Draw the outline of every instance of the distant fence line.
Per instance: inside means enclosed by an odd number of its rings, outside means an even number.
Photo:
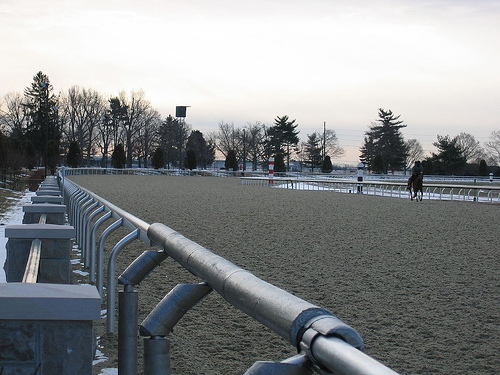
[[[196,169],[192,170],[184,169],[163,169],[141,168],[104,168],[88,167],[70,168],[66,167],[66,175],[157,175],[180,176],[235,177],[268,177],[268,170],[245,170],[231,171],[223,169]],[[325,173],[305,171],[299,172],[274,172],[274,177],[335,179],[342,178],[353,178],[357,176],[356,170],[336,170],[330,173]],[[488,183],[492,181],[500,184],[500,177],[482,176],[462,176],[440,175],[426,175],[426,180],[436,181],[459,182]],[[364,171],[364,180],[400,181],[404,181],[409,177],[409,173],[401,172],[390,174],[376,174]]]
[[[356,193],[360,190],[366,194],[391,197],[409,198],[406,180],[409,176],[399,175],[364,175],[364,181],[357,181],[355,173],[335,174],[314,174],[301,177],[301,173],[274,173],[273,184],[269,180],[267,171],[241,171],[235,172],[222,170],[218,171],[210,170],[148,169],[74,168],[65,168],[65,175],[153,175],[188,176],[240,177],[243,185],[271,186],[290,189],[305,190],[329,190],[346,193]],[[488,177],[468,176],[439,176],[429,175],[424,178],[424,199],[500,203],[500,179]]]
[[[323,179],[277,178],[271,179],[260,177],[241,177],[242,185],[272,186],[281,188],[301,190],[328,190],[346,193],[361,193],[373,195],[404,198],[410,197],[406,182],[374,181],[376,180],[359,181],[344,179]],[[477,185],[445,184],[441,182],[433,181],[430,182],[424,181],[424,199],[449,200],[479,202],[500,203],[500,185],[490,184],[492,185]]]

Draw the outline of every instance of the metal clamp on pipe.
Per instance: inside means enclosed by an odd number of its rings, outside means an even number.
[[[313,363],[321,368],[323,366],[314,355],[313,349],[312,348],[315,341],[318,337],[336,337],[341,339],[356,349],[363,350],[364,346],[363,341],[361,337],[356,330],[349,326],[333,315],[321,315],[312,319],[305,324],[299,335],[300,338],[298,348],[299,352],[303,352],[306,353]]]
[[[303,345],[306,344],[311,343],[317,335],[330,336],[335,336],[340,338],[352,346],[360,350],[364,350],[364,344],[362,339],[358,332],[354,329],[335,316],[333,315],[322,315],[320,316],[316,316],[305,324],[302,330],[302,337],[300,340],[300,345],[299,349],[304,349]],[[315,334],[312,334],[314,330]]]
[[[312,375],[313,371],[309,367],[309,360],[307,356],[303,354],[299,354],[280,362],[264,361],[256,361],[243,375],[267,375],[271,374],[276,375]]]
[[[163,251],[146,250],[131,263],[123,273],[119,276],[118,281],[120,284],[129,285],[137,285],[164,260],[169,256]]]

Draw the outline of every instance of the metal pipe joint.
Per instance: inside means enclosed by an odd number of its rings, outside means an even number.
[[[313,346],[316,340],[320,337],[334,337],[339,338],[358,350],[363,350],[364,346],[363,340],[356,330],[349,326],[333,315],[320,315],[312,319],[305,324],[299,335],[300,339],[298,347],[299,352],[306,353],[307,357],[317,366],[321,368],[321,361],[316,358],[314,354]]]
[[[137,285],[164,260],[169,256],[163,251],[146,250],[130,264],[124,272],[120,275],[118,279],[118,283],[126,285]]]
[[[145,319],[140,326],[140,336],[167,336],[173,329],[179,320],[194,306],[209,294],[213,289],[204,282],[199,284],[178,284],[168,293]]]

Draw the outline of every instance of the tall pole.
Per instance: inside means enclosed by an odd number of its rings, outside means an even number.
[[[326,156],[326,122],[324,122],[323,136],[322,159],[324,160]]]
[[[246,170],[246,131],[247,130],[243,129],[243,164],[242,168],[243,172]]]
[[[179,148],[178,152],[179,158],[179,169],[182,169],[182,144],[183,142],[182,137],[183,129],[185,126],[186,108],[191,107],[189,106],[176,106],[176,118],[178,119],[179,131]]]

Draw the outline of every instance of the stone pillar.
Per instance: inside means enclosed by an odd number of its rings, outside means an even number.
[[[32,203],[42,203],[59,204],[63,204],[63,198],[60,196],[40,195],[36,195],[38,196],[32,196],[31,199]]]
[[[4,268],[6,273],[6,278],[7,282],[17,282],[22,281],[22,279],[30,251],[32,241],[37,238],[41,239],[42,244],[39,271],[38,282],[43,283],[72,283],[72,270],[70,258],[72,246],[71,239],[75,237],[75,231],[72,226],[48,224],[21,224],[19,225],[10,225],[5,228],[5,237],[8,238],[6,260]]]
[[[60,190],[56,188],[52,188],[49,187],[45,188],[41,188],[36,191],[36,195],[38,196],[42,195],[55,196],[60,196],[61,194]]]
[[[92,374],[92,366],[95,350],[95,339],[92,321],[100,319],[100,297],[95,287],[89,285],[41,284],[19,283],[0,283],[0,367],[3,375],[51,375],[55,374],[82,375]]]
[[[41,215],[46,213],[47,217],[46,220],[46,224],[56,224],[63,225],[65,222],[66,205],[60,205],[45,203],[38,204],[34,204],[28,205],[23,206],[24,217],[23,220],[23,224],[34,224],[38,223]]]

